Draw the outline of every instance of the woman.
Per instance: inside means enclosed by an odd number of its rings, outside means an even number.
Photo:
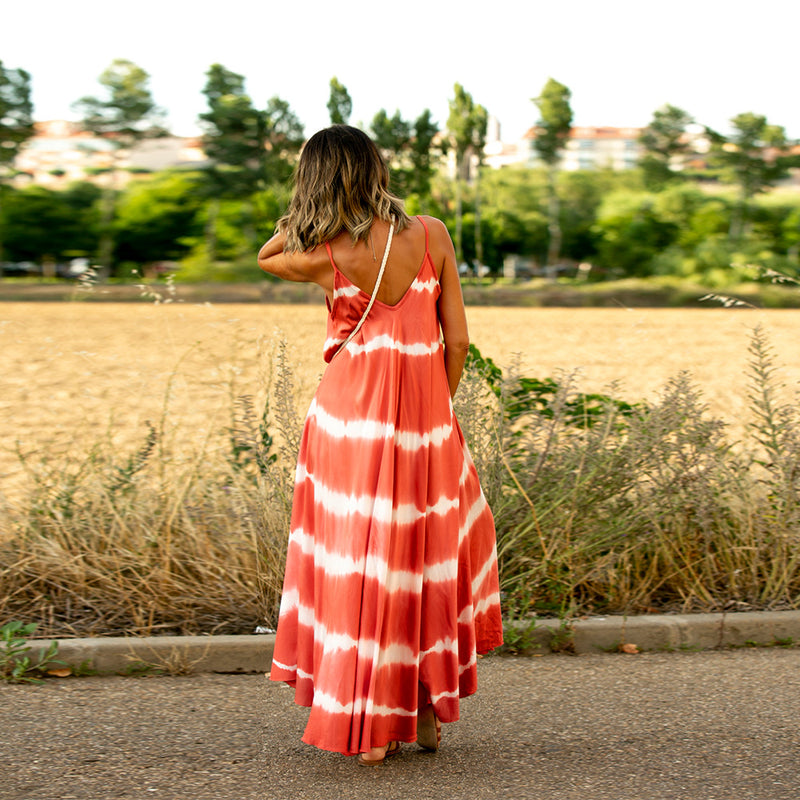
[[[294,686],[296,702],[311,709],[303,741],[323,749],[354,755],[365,765],[378,764],[409,741],[435,751],[440,741],[440,723],[459,719],[459,699],[476,691],[476,655],[502,644],[494,524],[450,401],[461,377],[468,346],[467,326],[453,246],[444,224],[430,217],[408,218],[400,201],[388,192],[389,171],[373,142],[359,129],[337,124],[314,135],[302,149],[291,205],[257,258],[260,268],[283,279],[316,283],[324,289],[329,313],[324,357],[328,364],[307,416],[299,452],[285,579],[270,678]]]

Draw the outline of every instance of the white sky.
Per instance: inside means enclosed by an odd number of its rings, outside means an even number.
[[[399,3],[370,0],[221,0],[141,0],[125,4],[107,0],[8,0],[0,16],[0,58],[6,67],[22,67],[31,73],[36,119],[76,118],[69,106],[81,96],[100,93],[97,77],[114,58],[127,58],[148,70],[154,100],[168,110],[172,131],[182,136],[197,133],[196,118],[206,107],[202,89],[208,67],[216,62],[245,76],[248,93],[260,107],[274,94],[288,101],[309,134],[329,123],[326,106],[331,76],[337,76],[353,98],[352,124],[368,124],[381,107],[413,119],[427,107],[444,128],[455,81],[460,83],[502,124],[502,139],[514,141],[537,120],[537,109],[531,102],[550,75],[571,88],[575,125],[644,126],[656,108],[668,102],[693,114],[698,121],[727,133],[729,118],[747,110],[766,115],[770,122],[784,126],[790,138],[800,138],[797,35],[800,30],[800,0],[503,0],[494,3],[471,0],[408,0]]]

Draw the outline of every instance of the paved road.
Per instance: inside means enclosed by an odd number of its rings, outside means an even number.
[[[438,754],[426,754],[410,744],[383,768],[361,769],[354,760],[313,750],[299,742],[306,712],[294,706],[289,688],[268,683],[261,675],[67,679],[50,681],[44,686],[2,686],[0,690],[0,800],[372,800],[463,799],[620,800],[797,800],[800,795],[800,649],[766,649],[667,654],[560,656],[524,659],[488,657],[479,664],[479,694],[463,702],[462,721],[445,727],[443,747]]]

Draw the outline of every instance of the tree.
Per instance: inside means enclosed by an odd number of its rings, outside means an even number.
[[[268,102],[262,117],[263,146],[261,150],[262,168],[262,179],[265,184],[284,183],[290,179],[296,158],[304,141],[304,127],[287,102],[274,95]]]
[[[500,170],[489,170],[482,180],[486,198],[483,211],[489,239],[489,250],[493,263],[501,264],[507,254],[531,256],[542,251],[547,244],[547,223],[545,211],[546,187],[540,172],[519,166]]]
[[[9,259],[13,261],[65,261],[73,257],[92,254],[98,243],[98,229],[96,211],[96,203],[100,190],[87,182],[73,185],[64,190],[56,191],[33,185],[20,190],[11,190],[3,209],[3,219],[7,228],[6,247]]]
[[[212,163],[207,172],[213,187],[213,194],[228,197],[244,197],[253,193],[258,180],[264,142],[263,120],[245,90],[244,77],[227,69],[220,64],[213,64],[206,73],[207,79],[203,92],[207,99],[208,111],[199,115],[204,132],[202,140],[204,151]]]
[[[653,273],[653,259],[664,250],[674,244],[679,234],[679,229],[672,221],[660,218],[656,204],[657,195],[647,192],[617,191],[606,194],[597,212],[595,227],[598,234],[597,247],[597,259],[599,266],[613,277],[646,276]]]
[[[653,190],[658,190],[677,177],[674,169],[676,160],[689,151],[690,145],[686,136],[686,127],[694,122],[692,116],[680,108],[667,104],[654,112],[653,119],[640,135],[639,140],[645,151],[640,161],[646,187]]]
[[[119,199],[115,224],[118,256],[120,260],[136,262],[140,264],[168,260],[178,260],[190,250],[189,240],[203,232],[199,218],[203,200],[198,188],[203,176],[198,172],[174,171],[161,171],[145,182],[136,182],[127,187]]]
[[[374,117],[371,124],[371,130],[374,141],[389,163],[400,160],[411,142],[411,124],[402,118],[398,110],[390,118],[385,110],[381,109]]]
[[[293,161],[303,142],[303,127],[287,102],[276,96],[271,97],[264,110],[257,109],[245,89],[244,78],[219,64],[213,64],[207,72],[207,83],[203,90],[208,102],[209,110],[199,116],[204,129],[203,143],[204,149],[212,163],[210,171],[218,190],[227,197],[248,197],[268,183],[285,181],[290,175]]]
[[[349,120],[352,110],[352,100],[345,86],[334,76],[330,82],[330,92],[329,99],[327,103],[331,124],[347,124]]]
[[[738,115],[730,120],[734,131],[732,136],[727,138],[713,131],[709,132],[712,142],[713,161],[722,169],[724,179],[738,186],[739,192],[738,203],[731,220],[730,239],[737,242],[747,230],[751,200],[757,195],[765,191],[788,174],[788,168],[797,164],[797,157],[789,154],[784,128],[768,123],[765,116],[747,112]]]
[[[382,108],[374,117],[371,124],[371,133],[376,144],[390,168],[392,190],[403,198],[408,192],[408,180],[410,176],[407,161],[407,155],[411,140],[411,124],[404,120],[397,110],[391,118]]]
[[[374,117],[371,124],[372,136],[390,168],[393,191],[403,198],[415,193],[421,200],[429,198],[431,189],[431,179],[435,171],[432,165],[433,159],[433,141],[438,131],[438,126],[432,120],[430,111],[426,109],[413,123],[403,119],[398,110],[390,117],[382,108]]]
[[[25,70],[5,68],[0,60],[0,178],[4,177],[11,168],[21,147],[34,133],[32,111],[30,75]]]
[[[462,184],[467,182],[473,174],[473,162],[475,166],[474,175],[475,179],[479,179],[479,168],[482,161],[486,138],[488,114],[483,106],[475,103],[472,96],[457,82],[454,86],[454,97],[449,102],[450,113],[448,117],[447,128],[454,151],[456,163],[455,185],[456,189],[456,229],[455,242],[457,258],[460,264],[463,259],[462,224]],[[476,257],[479,263],[482,259],[480,225],[479,200],[476,200]]]
[[[422,198],[427,198],[431,191],[431,180],[436,171],[433,165],[433,161],[436,156],[433,145],[435,138],[439,131],[438,125],[433,121],[431,111],[426,108],[416,119],[413,126],[413,135],[410,142],[411,174],[409,184],[409,191],[417,194]]]
[[[619,174],[610,169],[565,171],[558,175],[558,194],[561,206],[560,223],[562,234],[561,250],[564,256],[578,262],[590,260],[595,256],[597,235],[594,229],[598,210],[603,198],[613,188],[615,179]]]
[[[113,161],[109,181],[104,192],[100,243],[98,259],[101,265],[110,271],[114,247],[113,226],[116,197],[116,177],[118,162],[122,152],[129,149],[143,139],[166,135],[163,125],[163,112],[154,102],[148,87],[149,75],[144,69],[125,59],[117,59],[99,76],[99,82],[106,91],[106,97],[86,96],[77,101],[72,105],[82,116],[82,127],[96,136],[104,138],[112,144]]]
[[[34,133],[32,113],[30,75],[25,70],[5,68],[0,60],[0,206],[2,202],[3,183],[13,171],[13,165],[20,148]],[[3,231],[0,227],[0,264],[3,259]]]
[[[534,146],[547,169],[548,177],[548,249],[546,263],[548,267],[554,266],[558,261],[560,254],[562,235],[560,223],[560,206],[557,183],[558,166],[562,150],[571,130],[572,112],[570,104],[571,92],[566,86],[550,77],[538,97],[532,99],[541,114],[537,124]]]
[[[241,202],[244,210],[243,221],[248,239],[255,244],[257,227],[251,197],[271,183],[284,182],[290,175],[294,159],[303,142],[303,127],[286,102],[277,97],[270,98],[264,110],[258,110],[245,90],[244,77],[217,63],[209,68],[204,89],[209,109],[199,116],[204,129],[203,143],[205,151],[212,163],[207,172],[211,202],[207,219],[206,238],[207,257],[212,262],[216,256],[216,225],[220,199],[233,199]]]

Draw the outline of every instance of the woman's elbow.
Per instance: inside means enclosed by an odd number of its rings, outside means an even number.
[[[257,262],[260,269],[269,274],[273,274],[273,269],[271,269],[271,258],[259,255]]]
[[[470,341],[467,335],[466,335],[445,339],[445,349],[450,351],[452,353],[462,353],[466,354],[469,350]]]
[[[287,268],[285,256],[282,252],[275,254],[265,254],[261,252],[258,257],[257,262],[260,269],[269,274],[281,279],[294,279]]]
[[[284,248],[284,238],[281,234],[276,234],[261,247],[258,254],[257,259],[258,266],[264,271],[271,274],[280,276],[279,274],[283,265],[284,257],[283,246]]]

